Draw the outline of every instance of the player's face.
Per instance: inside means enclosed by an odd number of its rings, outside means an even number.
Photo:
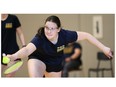
[[[58,33],[60,30],[60,28],[59,30],[56,24],[56,23],[48,21],[49,22],[46,22],[44,30],[45,31],[45,35],[49,40],[53,40],[57,37]]]

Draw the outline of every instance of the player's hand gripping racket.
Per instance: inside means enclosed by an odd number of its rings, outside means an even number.
[[[6,64],[8,64],[8,68],[4,71],[4,74],[9,74],[14,72],[18,70],[23,64],[23,60],[19,59],[18,59],[14,61],[10,61],[10,58],[6,57],[8,56],[3,55],[3,61],[2,62]]]

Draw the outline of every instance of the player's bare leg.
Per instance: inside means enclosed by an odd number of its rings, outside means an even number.
[[[45,77],[61,77],[61,71],[59,72],[52,72],[48,73],[48,72],[45,73]]]
[[[37,59],[29,59],[28,64],[28,68],[29,76],[32,77],[43,77],[44,74],[46,69],[46,65],[41,61]]]

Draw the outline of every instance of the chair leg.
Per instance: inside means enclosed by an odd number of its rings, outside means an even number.
[[[99,77],[99,74],[97,70],[96,74],[97,72],[97,77]]]
[[[88,72],[88,77],[90,77],[90,69]]]
[[[111,68],[111,74],[113,78],[114,76],[114,74],[112,69]]]
[[[102,77],[104,77],[104,70],[102,70]]]
[[[111,71],[112,77],[114,77],[114,75],[112,65],[112,61],[110,61]]]

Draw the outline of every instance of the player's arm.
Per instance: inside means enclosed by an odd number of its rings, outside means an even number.
[[[20,27],[19,26],[16,30],[17,33],[20,41],[22,45],[22,47],[27,45],[25,43],[24,35],[22,31],[22,28]]]
[[[80,56],[81,50],[79,48],[75,48],[74,50],[74,54],[70,56],[71,59],[75,59],[78,58],[79,54]]]
[[[78,37],[78,41],[83,40],[88,40],[88,41],[96,46],[104,52],[107,57],[111,58],[112,57],[112,53],[109,47],[104,46],[103,44],[90,34],[85,32],[81,32],[77,31]]]
[[[75,48],[74,50],[74,54],[73,54],[69,57],[66,58],[65,61],[68,62],[74,59],[78,58],[79,54],[80,56],[81,50],[79,48]]]
[[[27,57],[36,50],[36,46],[32,43],[29,43],[26,47],[24,47],[15,53],[11,55],[6,55],[12,60],[16,60],[18,58],[23,58]]]

